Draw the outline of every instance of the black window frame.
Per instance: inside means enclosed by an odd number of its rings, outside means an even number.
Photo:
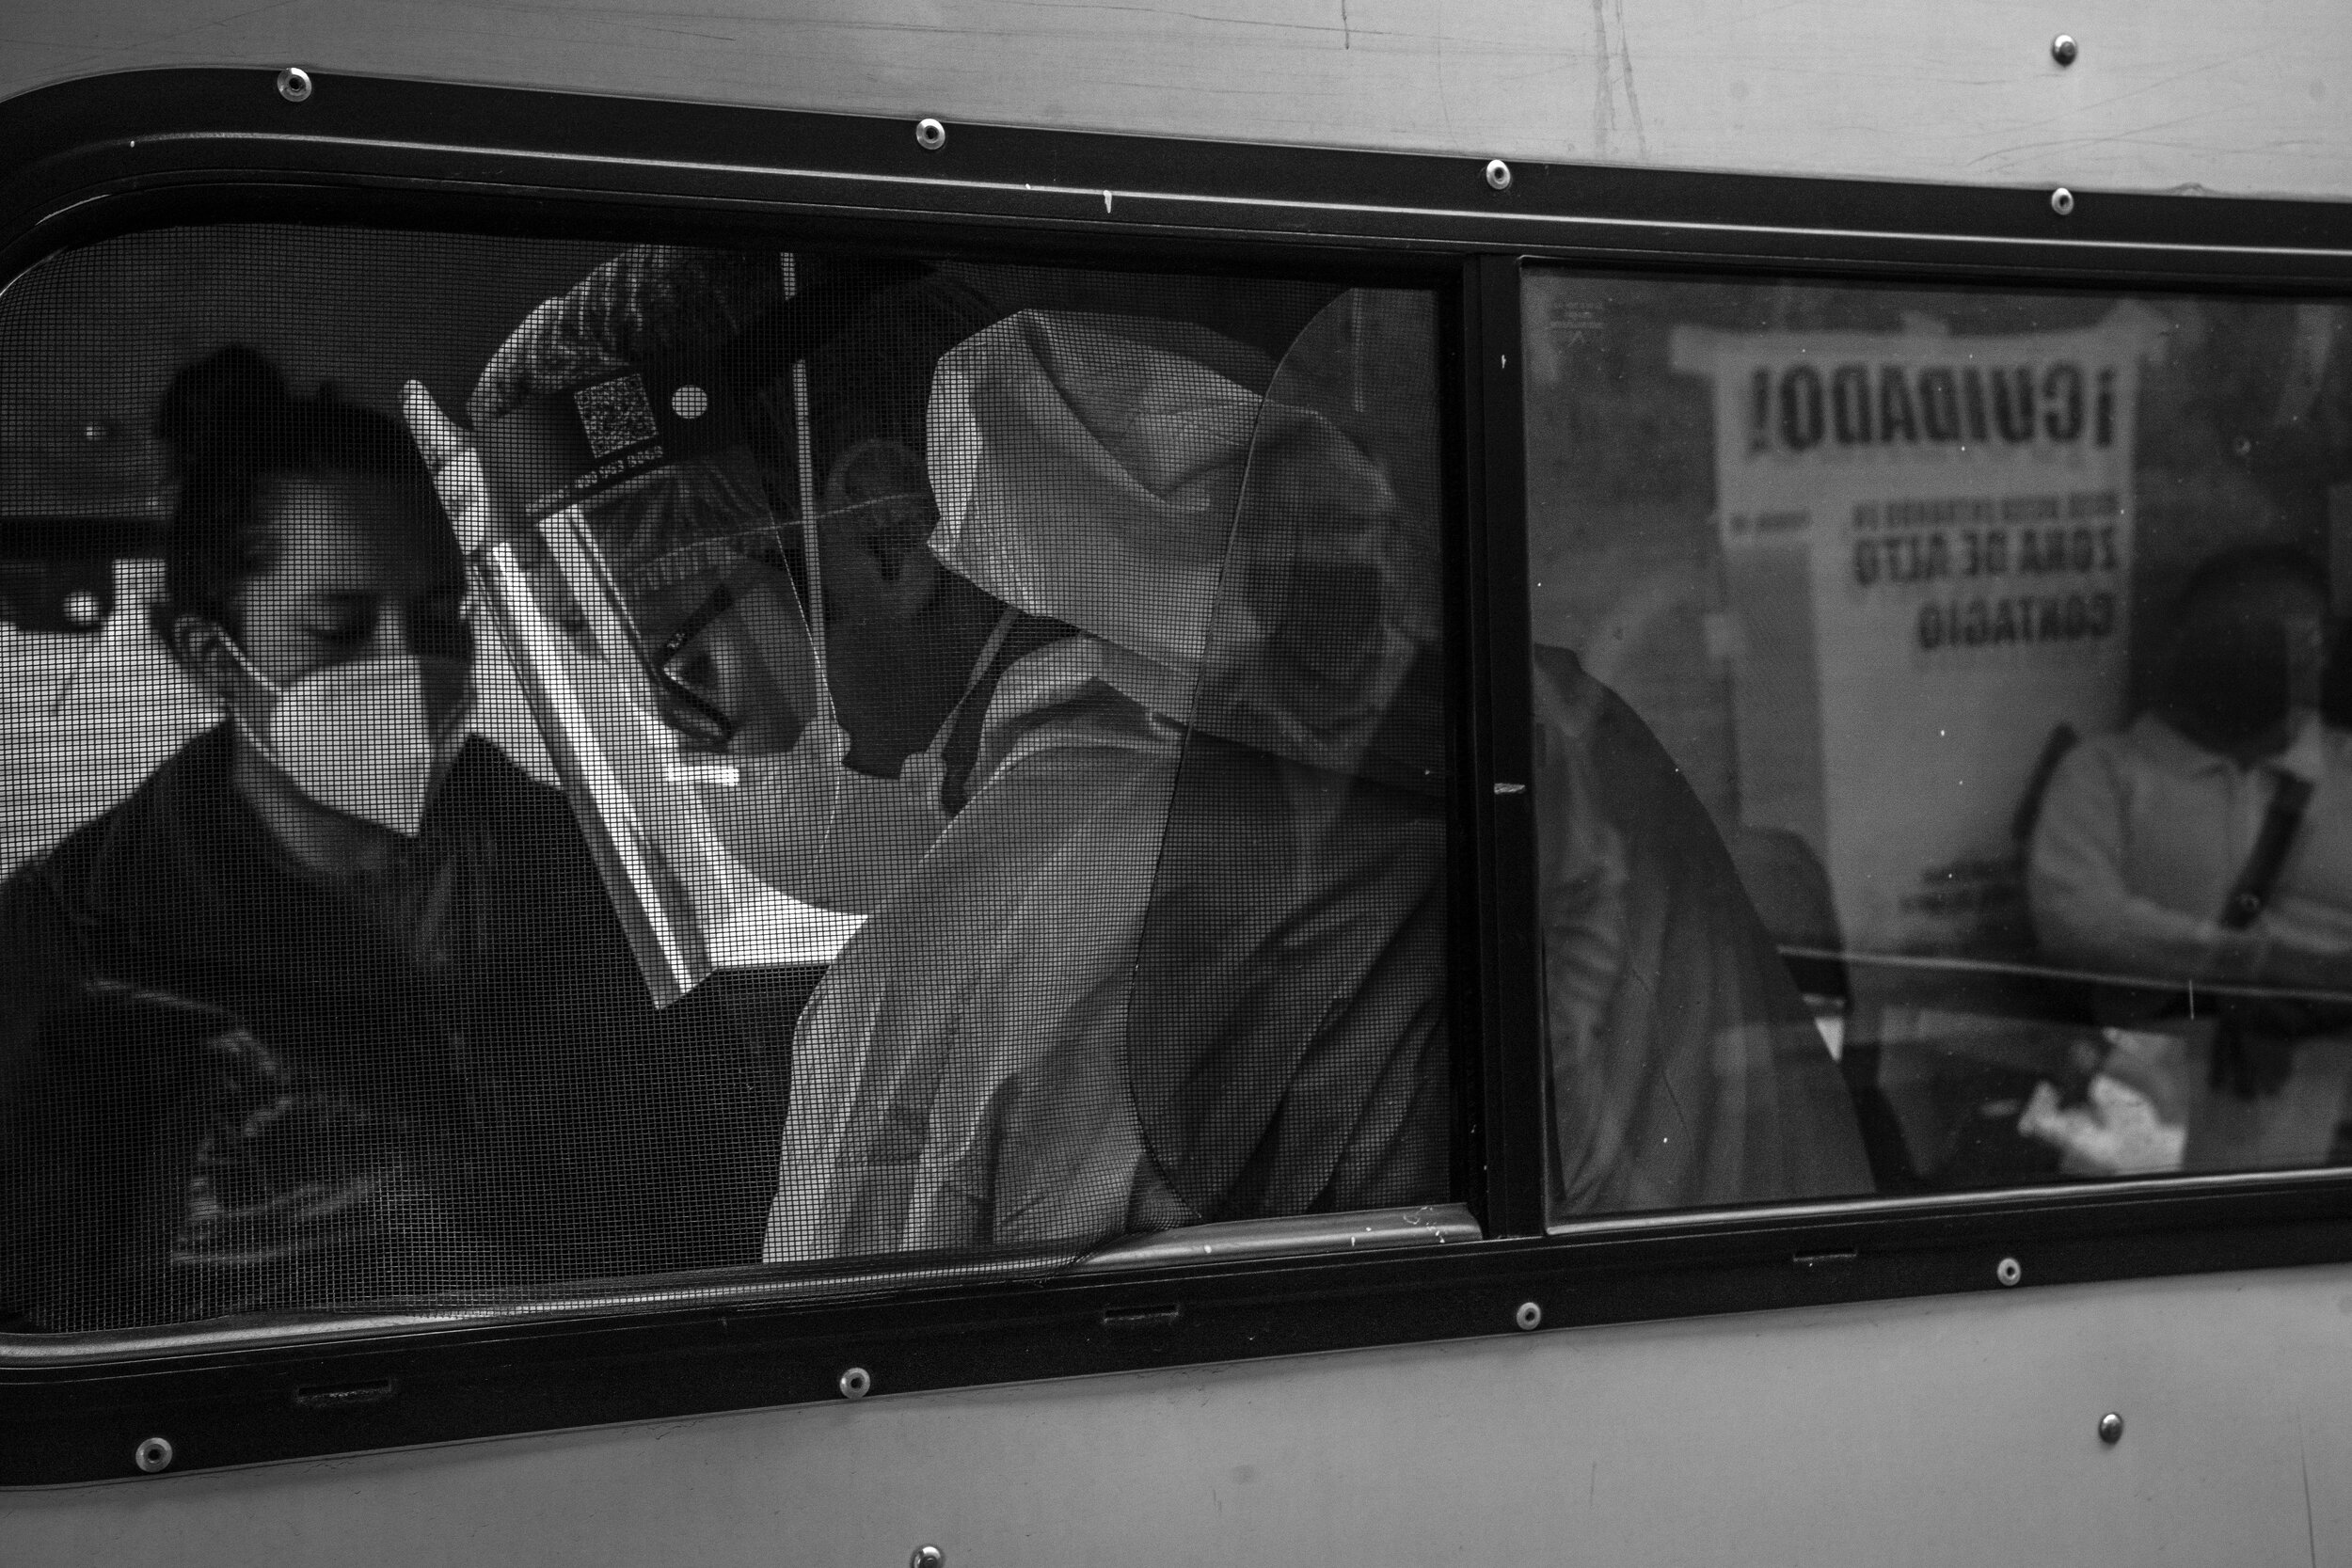
[[[163,225],[239,221],[332,223],[579,237],[741,239],[785,222],[807,239],[1141,266],[1206,265],[1429,280],[1458,313],[1459,356],[1448,368],[1459,544],[1447,558],[1457,842],[1453,863],[1457,1182],[1486,1239],[1390,1250],[1280,1254],[1033,1279],[866,1280],[849,1293],[643,1287],[501,1317],[302,1323],[70,1338],[0,1338],[0,1487],[132,1477],[142,1439],[169,1437],[173,1471],[841,1398],[852,1366],[882,1394],[1515,1332],[1533,1301],[1544,1328],[1982,1291],[2042,1286],[2352,1259],[2352,1170],[2218,1176],[1626,1216],[1546,1228],[1530,771],[1524,434],[1518,376],[1520,271],[1530,261],[1708,276],[2352,294],[2352,204],[2083,193],[2062,216],[2044,191],[1524,164],[1497,190],[1480,158],[1239,145],[961,124],[932,151],[900,120],[318,74],[305,103],[289,103],[267,70],[171,70],[94,77],[0,103],[0,281],[65,247]]]

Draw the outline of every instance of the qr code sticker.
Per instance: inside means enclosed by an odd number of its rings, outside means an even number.
[[[657,438],[659,434],[646,389],[640,376],[632,373],[578,390],[573,399],[594,457],[602,458],[620,450]]]

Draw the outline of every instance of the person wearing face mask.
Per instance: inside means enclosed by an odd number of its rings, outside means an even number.
[[[2352,992],[2352,736],[2324,721],[2318,708],[2330,643],[2330,599],[2325,576],[2296,550],[2266,547],[2230,552],[2201,565],[2176,600],[2155,702],[2124,732],[2082,742],[2065,756],[2043,796],[2029,847],[2026,882],[2039,946],[2053,960],[2141,983],[2143,993],[2105,992],[2103,1013],[2112,1023],[2140,1025],[2158,1066],[2140,1075],[2160,1117],[2187,1128],[2185,1162],[2192,1169],[2317,1163],[2331,1144],[2348,1067],[2340,1036],[2352,1014],[2278,992]],[[2274,994],[2254,998],[2204,995],[2201,1021],[2155,999],[2194,994],[2198,987],[2257,988]]]
[[[749,1123],[730,1145],[726,1108],[750,1102],[723,1013],[655,1014],[563,800],[469,733],[475,649],[464,562],[413,444],[396,420],[326,394],[295,395],[258,353],[232,346],[179,373],[157,418],[180,481],[153,628],[181,668],[219,704],[223,721],[167,758],[132,795],[10,878],[0,900],[0,1307],[42,1329],[108,1326],[503,1286],[750,1257],[757,1212],[729,1187],[724,1156],[758,1143]]]
[[[513,423],[635,374],[654,410],[675,399],[667,365],[694,343],[767,337],[771,398],[793,359],[806,394],[764,408],[760,499],[710,457],[672,462],[539,523],[595,547],[642,659],[694,800],[635,816],[670,841],[704,834],[774,888],[865,915],[795,1025],[792,1105],[765,1253],[774,1262],[1002,1243],[1083,1247],[1134,1227],[1444,1196],[1441,808],[1428,763],[1404,768],[1425,796],[1388,844],[1349,810],[1347,763],[1258,752],[1184,808],[1184,715],[1208,671],[1215,602],[1271,362],[1238,344],[1173,322],[1014,313],[1021,323],[1070,322],[1075,359],[1041,363],[997,305],[945,273],[826,296],[804,263],[648,248],[625,255],[533,315],[485,369],[469,406],[471,439],[413,399],[409,413],[462,533],[494,539],[516,522],[494,496],[548,490],[499,480]],[[753,556],[764,515],[800,597],[825,677],[807,696],[727,673],[788,663],[790,643],[739,624],[734,653],[689,669],[674,618],[652,592],[665,562],[724,537]],[[1327,425],[1301,417],[1277,474],[1292,507],[1311,492],[1343,493],[1368,551],[1406,525],[1375,469]],[[1189,1054],[1215,1048],[1250,1059],[1232,1104],[1132,1103],[1127,1069],[1136,1045],[1178,1083]],[[1351,748],[1368,748],[1422,630],[1383,642],[1370,707],[1347,712]],[[949,359],[993,383],[965,411],[1010,445],[942,430]],[[1433,553],[1386,588],[1421,626],[1435,597]],[[1185,901],[1232,940],[1203,946],[1208,925],[1150,915]],[[1294,680],[1328,682],[1335,667],[1301,646]],[[1025,545],[1022,496],[1052,502]],[[1298,570],[1373,572],[1343,554]],[[787,583],[771,568],[748,578],[765,594]],[[1307,995],[1323,997],[1323,1018],[1294,1016]],[[1282,964],[1248,961],[1285,943]]]

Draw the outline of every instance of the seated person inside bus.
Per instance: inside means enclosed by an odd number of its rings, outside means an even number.
[[[2097,1008],[2120,1044],[2107,1070],[2146,1094],[2161,1118],[2185,1127],[2185,1166],[2210,1169],[2331,1163],[2352,1057],[2352,737],[2320,716],[2321,679],[2328,660],[2329,596],[2325,575],[2294,549],[2271,546],[2223,553],[2199,567],[2175,602],[2156,701],[2125,730],[2076,745],[2052,777],[2031,837],[2028,882],[2035,929],[2044,955],[2058,963],[2138,983],[2101,989]]]
[[[85,1330],[755,1259],[765,1186],[750,1093],[728,1020],[698,1006],[655,1014],[564,800],[469,732],[476,653],[464,563],[413,442],[389,415],[322,393],[296,394],[259,353],[232,345],[178,373],[157,417],[178,480],[153,631],[220,715],[120,801],[15,872],[0,895],[0,1307],[13,1326]]]

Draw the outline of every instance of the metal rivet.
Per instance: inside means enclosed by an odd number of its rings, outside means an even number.
[[[945,1555],[941,1548],[934,1544],[926,1544],[917,1547],[910,1557],[910,1568],[944,1568]]]
[[[947,134],[943,122],[934,118],[926,118],[919,120],[915,128],[915,138],[919,146],[926,150],[936,151],[943,148],[946,140]]]
[[[865,1368],[853,1367],[842,1372],[838,1385],[841,1394],[851,1401],[863,1399],[870,1392],[872,1385],[871,1375]]]
[[[288,67],[278,72],[277,88],[281,97],[291,103],[302,103],[311,96],[313,88],[311,79],[306,70],[298,67]]]
[[[101,604],[96,594],[87,590],[76,590],[66,595],[62,607],[65,617],[72,626],[85,628],[97,626],[102,618]]]
[[[1995,1268],[1996,1280],[2004,1287],[2014,1287],[2021,1283],[2023,1276],[2023,1267],[2015,1257],[2005,1257],[1998,1261]]]
[[[2054,38],[2050,47],[2052,57],[2060,67],[2071,65],[2079,54],[2077,40],[2071,35],[2061,33]]]
[[[706,390],[698,385],[688,384],[679,387],[672,393],[671,404],[674,411],[679,418],[691,420],[699,418],[709,409],[709,398]]]
[[[2069,215],[2074,209],[2075,199],[2072,192],[2063,186],[2053,191],[2050,199],[2050,204],[2053,211],[2061,217]]]
[[[1495,190],[1506,190],[1512,185],[1513,173],[1507,163],[1500,159],[1489,160],[1485,168],[1485,177],[1487,183]]]
[[[2110,1446],[2119,1442],[2123,1433],[2124,1424],[2120,1413],[2108,1412],[2100,1418],[2097,1428],[2098,1434],[2102,1441]]]
[[[1514,1321],[1519,1329],[1531,1331],[1538,1327],[1542,1320],[1542,1309],[1539,1304],[1532,1300],[1523,1303],[1517,1308]]]
[[[156,1434],[139,1443],[135,1450],[135,1464],[139,1470],[150,1474],[161,1472],[171,1465],[175,1456],[174,1447],[167,1438]]]

